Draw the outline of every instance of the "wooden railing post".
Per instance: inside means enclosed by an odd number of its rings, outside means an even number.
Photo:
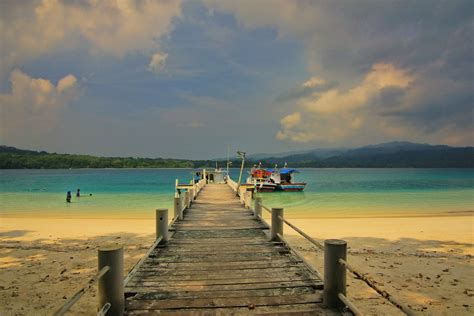
[[[250,191],[246,191],[245,195],[246,201],[246,208],[249,208],[250,210],[251,204],[251,193]]]
[[[98,253],[98,269],[99,271],[107,265],[110,269],[98,280],[98,296],[99,304],[98,309],[100,310],[106,303],[110,303],[111,306],[108,312],[109,315],[123,315],[124,311],[124,282],[123,273],[124,269],[123,262],[123,246],[119,245],[110,245],[99,248]]]
[[[157,240],[160,236],[162,237],[162,241],[159,243],[167,243],[168,239],[168,209],[157,209],[156,212],[156,236]]]
[[[272,208],[272,212],[271,225],[271,239],[272,241],[279,240],[278,234],[283,235],[283,221],[279,217],[283,218],[283,208]]]
[[[262,216],[262,205],[261,207],[262,201],[262,197],[256,197],[254,201],[254,218],[258,219],[258,218]]]
[[[187,189],[184,194],[184,201],[185,209],[189,207],[189,192]]]
[[[338,298],[339,292],[346,296],[346,267],[339,263],[339,259],[346,260],[347,246],[346,241],[337,239],[329,239],[324,241],[324,280],[323,303],[329,308],[335,308],[344,307],[345,304]]]
[[[179,197],[175,197],[174,200],[174,218],[177,218],[178,220],[182,220],[182,215],[181,198]]]

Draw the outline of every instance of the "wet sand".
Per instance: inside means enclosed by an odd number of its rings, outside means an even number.
[[[319,241],[329,238],[341,238],[347,240],[349,247],[348,261],[362,271],[367,273],[376,284],[413,309],[427,315],[468,315],[474,312],[474,289],[473,238],[474,216],[438,217],[407,218],[295,219],[290,220]],[[154,219],[100,219],[18,218],[0,218],[0,315],[27,315],[50,314],[85,284],[96,272],[98,246],[108,243],[122,243],[125,248],[125,274],[154,242]],[[363,283],[348,275],[348,295],[366,315],[401,315],[400,311]],[[292,244],[312,263],[322,272],[322,253],[304,239],[297,236],[287,227],[285,233]],[[73,308],[73,314],[93,315],[96,311],[96,290],[94,286]]]

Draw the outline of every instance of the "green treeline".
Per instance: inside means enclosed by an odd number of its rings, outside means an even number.
[[[26,154],[0,153],[0,169],[47,169],[82,168],[191,168],[195,165],[191,161],[174,159],[166,159],[136,158],[130,157],[126,158],[110,157],[99,157],[84,155],[54,154],[38,154],[36,155]]]
[[[99,157],[88,155],[60,154],[17,149],[17,148],[5,146],[0,146],[0,169],[57,169],[80,168],[182,168],[209,167],[213,165],[213,161],[196,161],[176,159],[120,157]]]
[[[370,153],[364,152],[356,154],[341,154],[326,158],[321,158],[308,155],[296,155],[280,158],[270,157],[255,161],[251,159],[246,161],[245,167],[249,167],[260,162],[263,167],[274,167],[276,163],[281,168],[286,162],[291,167],[342,168],[474,168],[474,148],[469,146],[464,148],[443,148],[423,150],[408,150],[389,153]],[[58,169],[81,168],[206,168],[215,168],[215,161],[207,160],[194,160],[151,158],[117,157],[99,157],[88,155],[61,154],[24,150],[6,146],[0,146],[0,169]],[[233,159],[231,167],[236,168],[240,167],[240,160]],[[225,167],[226,161],[219,161],[219,167]]]

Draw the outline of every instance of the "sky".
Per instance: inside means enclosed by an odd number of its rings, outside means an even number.
[[[325,147],[352,147],[398,140],[458,146],[474,145],[473,121],[474,89],[474,2],[457,0],[368,1],[202,0],[121,1],[117,0],[52,0],[24,1],[2,0],[0,7],[0,144],[49,152],[91,154],[105,156],[168,157],[190,159],[225,157],[227,151],[243,150],[249,153],[280,152]]]

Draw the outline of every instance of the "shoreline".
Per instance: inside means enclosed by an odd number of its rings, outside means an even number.
[[[100,220],[104,219],[115,220],[147,220],[154,219],[154,212],[144,213],[137,212],[132,215],[127,215],[123,213],[112,212],[108,213],[102,211],[101,215],[91,215],[92,210],[88,210],[87,213],[77,213],[66,215],[67,214],[51,213],[40,213],[42,214],[25,212],[11,213],[0,213],[0,219],[5,218],[16,218],[20,219],[35,218],[64,219],[95,219]],[[374,214],[349,215],[331,216],[318,215],[314,216],[308,216],[308,214],[302,214],[297,211],[294,213],[286,213],[287,219],[296,219],[300,220],[305,219],[309,220],[316,219],[332,219],[336,220],[351,219],[374,219],[397,218],[420,218],[453,217],[474,217],[474,210],[462,210],[458,211],[447,211],[436,213],[420,213],[416,214],[410,213],[390,214],[386,215]]]

